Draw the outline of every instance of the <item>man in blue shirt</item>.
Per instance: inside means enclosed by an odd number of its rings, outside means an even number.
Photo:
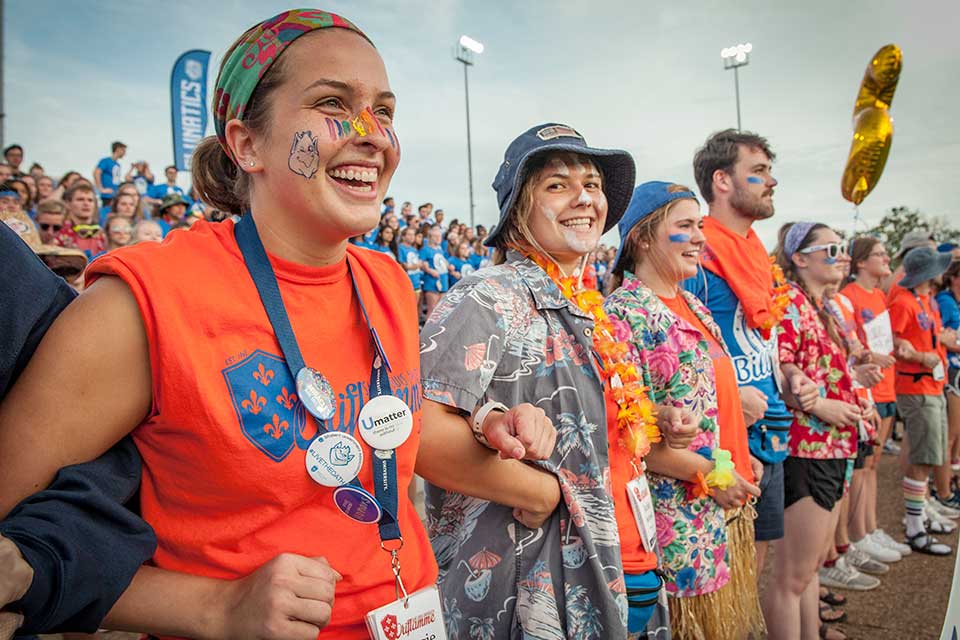
[[[764,465],[759,484],[762,494],[756,506],[755,535],[757,543],[758,573],[761,569],[768,541],[782,538],[784,533],[784,502],[783,461],[788,453],[788,436],[793,417],[785,404],[781,390],[776,331],[753,326],[751,320],[755,316],[742,288],[743,279],[729,282],[712,269],[700,266],[696,276],[685,282],[684,287],[703,301],[719,326],[731,355],[737,377],[752,456]],[[770,173],[774,155],[764,138],[750,133],[727,130],[713,134],[694,157],[694,171],[701,194],[709,206],[709,219],[704,227],[708,251],[713,237],[714,259],[720,263],[744,261],[745,252],[720,252],[721,245],[757,249],[764,263],[739,267],[769,272],[770,266],[759,240],[751,227],[755,221],[769,218],[774,214],[773,189],[777,183]],[[812,388],[805,387],[796,391],[806,394],[818,392],[811,381]],[[727,273],[737,273],[738,264],[727,264]],[[772,307],[771,297],[763,302]]]
[[[94,170],[94,182],[104,206],[108,205],[114,196],[121,181],[121,171],[119,161],[125,155],[127,147],[124,143],[116,141],[111,144],[111,155],[100,160]]]
[[[177,185],[177,179],[178,173],[177,168],[173,165],[169,165],[164,170],[166,182],[161,184],[151,185],[148,189],[144,201],[152,206],[159,205],[165,196],[175,193],[185,197],[185,192],[181,187]]]

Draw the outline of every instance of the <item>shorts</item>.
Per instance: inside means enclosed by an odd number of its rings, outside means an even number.
[[[874,443],[869,441],[860,441],[858,444],[857,454],[855,459],[853,469],[862,469],[865,465],[866,459],[872,456],[874,452]]]
[[[944,390],[944,394],[951,394],[955,396],[960,396],[960,368],[954,367],[950,367],[948,370],[948,374]]]
[[[776,463],[763,465],[763,475],[759,485],[761,495],[755,506],[757,516],[754,522],[755,541],[767,541],[781,539],[784,535],[784,485],[783,462]]]
[[[904,429],[909,445],[909,463],[914,465],[937,466],[944,464],[948,445],[948,435],[946,405],[946,398],[942,395],[897,394],[897,407],[904,424]]]
[[[827,511],[831,511],[839,500],[843,497],[849,461],[845,458],[837,459],[820,459],[802,458],[790,456],[784,462],[784,497],[785,509],[805,497],[811,497],[816,504]]]
[[[883,419],[897,416],[896,415],[896,402],[883,402],[874,404],[880,418]]]

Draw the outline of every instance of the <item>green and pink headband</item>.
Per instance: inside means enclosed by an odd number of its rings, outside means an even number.
[[[229,157],[235,160],[225,140],[225,126],[228,121],[235,118],[243,121],[245,110],[259,82],[283,51],[300,36],[315,30],[327,28],[342,28],[354,31],[369,41],[366,35],[350,21],[338,15],[326,11],[311,9],[297,9],[284,12],[265,21],[248,31],[242,42],[237,45],[223,66],[216,87],[213,108],[213,117],[216,134],[221,145]]]

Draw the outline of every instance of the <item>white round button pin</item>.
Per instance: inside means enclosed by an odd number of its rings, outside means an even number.
[[[336,487],[348,484],[358,476],[363,463],[364,455],[360,443],[351,435],[335,431],[321,434],[311,442],[306,452],[305,461],[306,468],[312,479],[323,486]]]
[[[387,450],[395,449],[405,442],[412,432],[413,426],[412,412],[404,401],[392,395],[382,395],[370,399],[363,407],[360,413],[358,423],[360,437],[374,449]]]

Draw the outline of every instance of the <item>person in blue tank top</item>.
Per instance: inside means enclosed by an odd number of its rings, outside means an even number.
[[[407,273],[417,297],[417,304],[419,309],[420,294],[422,289],[421,282],[422,277],[421,264],[419,252],[415,245],[416,229],[412,226],[405,226],[401,232],[397,250],[398,261]]]
[[[389,226],[382,226],[379,229],[376,239],[369,245],[373,250],[388,254],[396,259],[397,255],[395,251],[396,242],[395,241],[395,232],[393,228]]]
[[[449,288],[448,262],[441,247],[442,233],[440,226],[435,225],[430,228],[424,245],[420,251],[421,267],[424,273],[422,283],[426,299],[426,312],[428,317],[443,295]]]
[[[784,311],[777,305],[774,293],[774,276],[767,253],[752,226],[755,221],[769,218],[774,214],[773,191],[778,182],[769,173],[775,156],[764,137],[730,129],[713,134],[697,152],[693,163],[695,176],[702,196],[709,205],[709,216],[703,219],[707,243],[697,275],[684,282],[684,287],[705,303],[716,321],[732,357],[748,434],[751,455],[764,464],[758,479],[762,493],[756,507],[755,533],[757,550],[757,572],[761,572],[768,541],[782,539],[784,532],[784,502],[783,461],[787,455],[787,438],[793,417],[784,401],[779,379],[776,326]],[[819,390],[808,378],[809,385],[796,381],[798,398],[807,399]]]
[[[449,261],[450,265],[449,278],[451,287],[459,281],[472,273],[474,269],[470,262],[471,247],[468,241],[462,239],[453,251]]]

